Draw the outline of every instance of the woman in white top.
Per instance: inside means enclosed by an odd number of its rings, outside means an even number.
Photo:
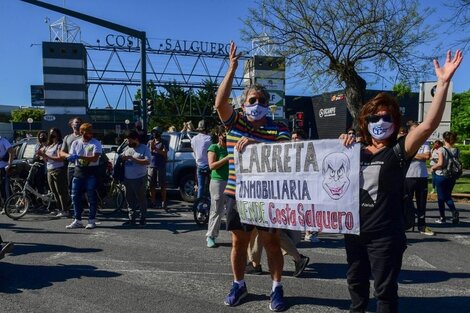
[[[38,154],[41,155],[46,162],[47,170],[47,180],[50,188],[56,197],[59,210],[57,217],[65,217],[69,215],[70,205],[70,198],[68,190],[67,173],[67,167],[64,160],[64,157],[60,156],[60,152],[62,147],[62,136],[60,130],[57,128],[51,128],[49,132],[47,144]]]

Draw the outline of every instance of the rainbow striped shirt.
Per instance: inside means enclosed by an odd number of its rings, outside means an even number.
[[[234,159],[234,148],[237,142],[243,137],[247,137],[255,140],[259,142],[263,142],[286,141],[290,140],[290,133],[288,129],[284,124],[276,122],[266,116],[268,123],[256,129],[248,120],[244,114],[234,111],[228,120],[223,122],[228,130],[227,137],[227,149],[229,157],[229,175],[227,185],[224,193],[228,196],[235,198],[236,190],[236,177]]]

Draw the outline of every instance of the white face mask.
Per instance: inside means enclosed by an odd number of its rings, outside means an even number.
[[[394,130],[394,124],[391,122],[386,122],[382,120],[384,119],[380,119],[378,122],[372,123],[368,123],[368,130],[370,134],[374,139],[379,140],[384,140],[388,138],[393,134]]]
[[[267,107],[262,106],[258,104],[254,104],[249,106],[245,106],[245,113],[247,117],[251,120],[255,120],[253,121],[259,120],[266,116],[270,111],[271,110]]]

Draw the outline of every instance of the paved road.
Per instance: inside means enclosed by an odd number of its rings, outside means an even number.
[[[0,215],[0,231],[3,239],[17,242],[13,253],[0,262],[0,312],[193,312],[268,312],[268,300],[271,283],[268,275],[246,277],[250,295],[244,303],[236,308],[225,307],[222,302],[230,286],[231,274],[229,263],[230,242],[228,232],[221,232],[219,249],[205,248],[205,230],[195,225],[186,203],[172,200],[170,214],[152,210],[147,228],[122,229],[121,225],[123,216],[101,218],[97,230],[65,230],[67,219],[55,220],[43,215],[30,215],[16,222]],[[458,227],[430,224],[437,232],[436,236],[430,237],[408,232],[409,246],[406,252],[400,282],[401,312],[424,312],[429,313],[470,312],[470,205],[461,204],[462,223]],[[302,278],[292,278],[293,262],[286,256],[284,284],[290,312],[347,312],[349,300],[345,278],[346,267],[343,241],[340,235],[320,235],[321,243],[313,245],[302,241],[300,251],[311,258],[311,262]],[[434,208],[430,213],[430,222],[438,215]],[[375,301],[370,304],[371,312],[375,311]],[[262,268],[267,269],[265,257]]]

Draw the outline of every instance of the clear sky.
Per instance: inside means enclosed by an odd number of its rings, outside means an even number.
[[[240,40],[241,19],[246,13],[248,8],[254,5],[253,0],[160,0],[156,1],[142,0],[129,1],[125,0],[44,0],[51,4],[63,6],[65,1],[66,8],[141,30],[146,31],[149,40],[162,40],[166,38],[207,41],[211,42],[226,43],[233,39],[241,47],[248,50],[252,44]],[[0,104],[17,105],[30,105],[30,85],[39,85],[43,84],[41,42],[49,40],[49,26],[44,22],[46,17],[53,23],[63,15],[17,0],[0,0]],[[81,37],[84,42],[95,44],[98,38],[103,42],[106,35],[112,31],[72,18],[74,23],[81,27]],[[460,70],[454,78],[454,91],[459,92],[470,90],[470,81],[467,76],[470,71],[470,56],[466,56]],[[301,95],[314,94],[306,85],[292,83],[288,75],[286,85],[286,95]],[[442,0],[425,1],[427,5],[436,6],[439,15],[447,11],[443,9]],[[386,83],[380,86],[367,86],[371,88],[392,88],[391,84]],[[443,36],[444,42],[449,36]]]

